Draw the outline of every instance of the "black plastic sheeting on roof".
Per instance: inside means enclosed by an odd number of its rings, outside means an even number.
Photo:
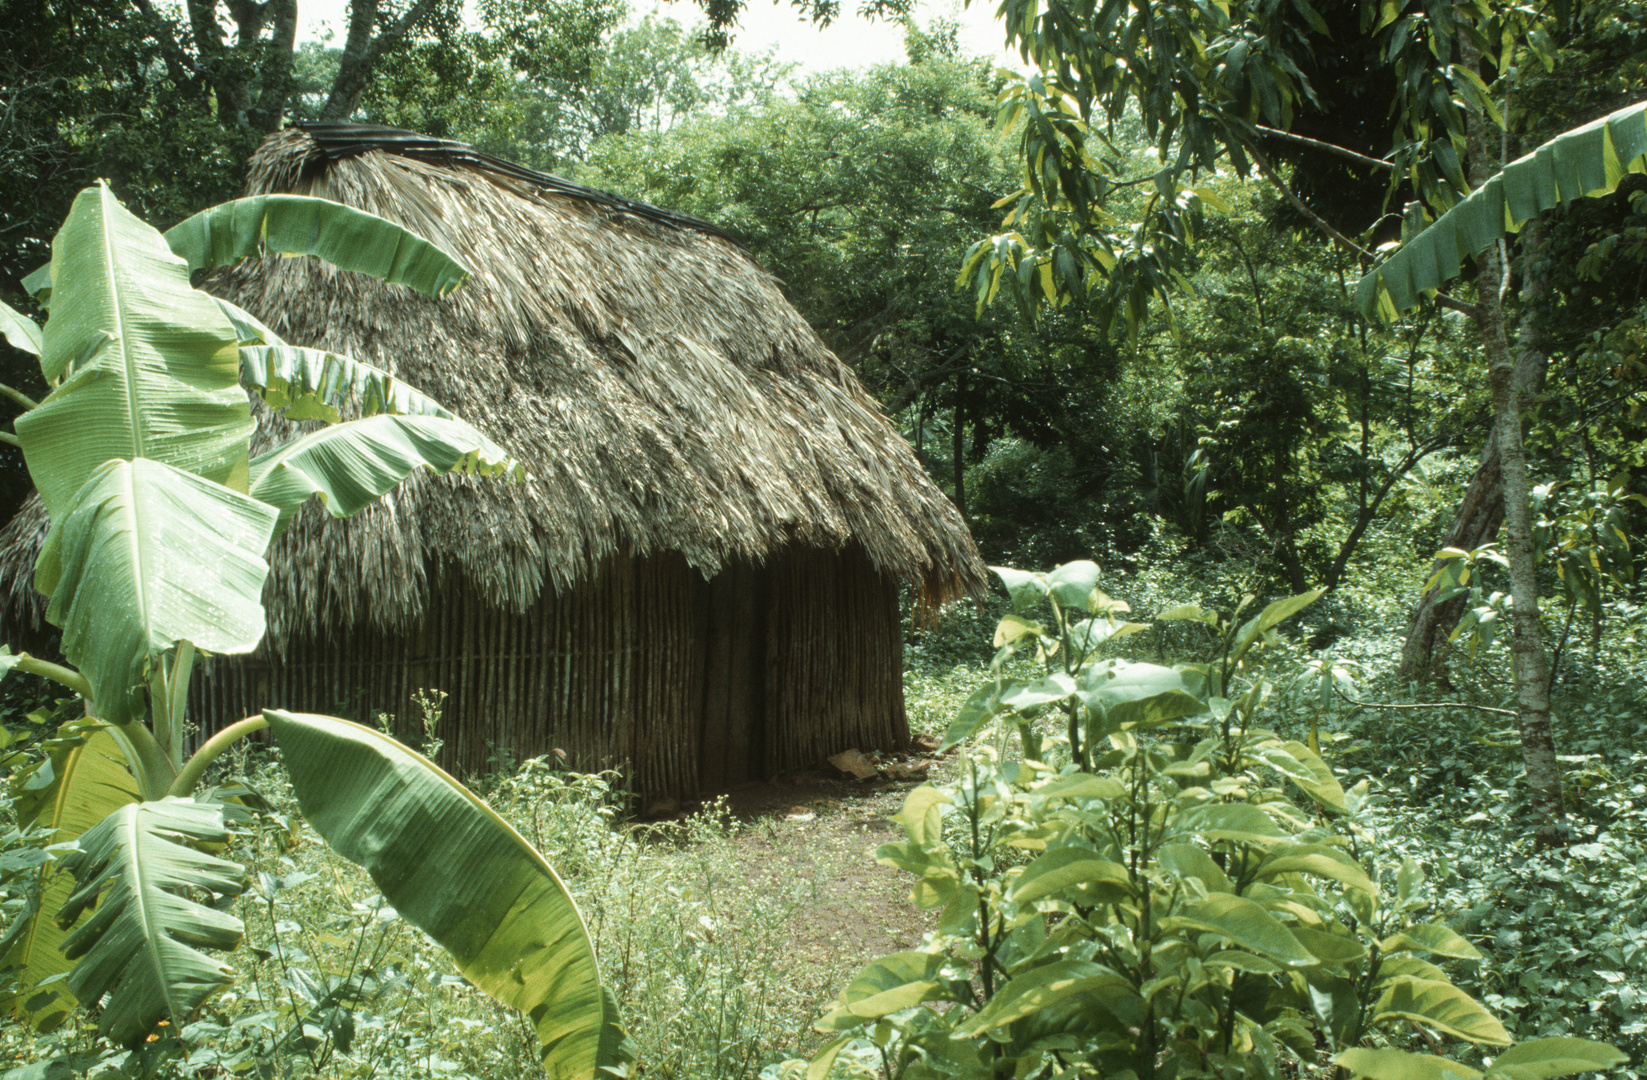
[[[738,239],[703,219],[581,185],[550,174],[538,172],[475,149],[472,145],[390,127],[342,122],[312,122],[293,125],[308,134],[328,161],[334,162],[376,150],[434,163],[459,163],[505,176],[552,192],[679,229],[689,229],[720,237],[742,246]]]

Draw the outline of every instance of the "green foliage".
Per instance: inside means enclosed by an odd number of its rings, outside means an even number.
[[[597,1019],[616,1004],[605,1001],[592,947],[576,906],[552,868],[514,829],[431,762],[382,734],[348,721],[268,710],[267,717],[306,818],[337,852],[366,869],[391,905],[450,952],[457,966],[473,983],[529,1018],[537,1032],[543,1067],[553,1075],[590,1071],[589,1063],[622,1061],[616,1023],[603,1024]],[[389,822],[376,806],[416,806],[419,813]]]
[[[1461,258],[1478,254],[1531,219],[1577,199],[1612,193],[1628,173],[1647,171],[1647,105],[1634,105],[1555,137],[1524,158],[1510,164],[1415,235],[1410,237],[1386,260],[1363,277],[1357,291],[1357,304],[1366,316],[1390,319],[1417,305],[1421,293],[1437,288],[1462,273]]]
[[[111,1045],[81,1011],[49,1034],[33,1034],[23,1025],[0,1025],[0,1058],[31,1075],[77,1071],[93,1077],[190,1077],[207,1070],[286,1076],[366,1076],[478,1078],[528,1075],[539,1066],[531,1029],[454,970],[450,957],[380,894],[363,869],[340,856],[301,815],[280,751],[237,753],[216,794],[257,789],[270,797],[255,813],[231,814],[228,855],[247,868],[248,886],[229,911],[245,923],[245,945],[232,959],[238,980],[182,1025],[162,1025],[135,1051]],[[752,1077],[766,1061],[797,1052],[808,1015],[846,961],[796,948],[796,935],[815,915],[822,876],[857,869],[858,850],[823,850],[805,832],[738,824],[715,804],[679,823],[647,828],[625,820],[615,776],[566,774],[552,758],[530,760],[479,785],[491,809],[558,867],[600,947],[603,985],[613,987],[646,1074],[665,1078]],[[0,902],[24,893],[33,867],[52,858],[43,832],[25,838],[1,824]],[[750,874],[751,844],[772,874]],[[0,794],[0,821],[6,821],[7,798]]]
[[[818,1027],[837,1034],[805,1072],[817,1080],[843,1051],[871,1051],[888,1077],[1063,1074],[1275,1076],[1328,1055],[1349,1074],[1378,1078],[1556,1075],[1614,1067],[1624,1055],[1599,1043],[1554,1039],[1525,1042],[1475,1067],[1398,1047],[1416,1032],[1435,1050],[1445,1038],[1492,1049],[1513,1042],[1500,1021],[1450,980],[1440,964],[1481,960],[1480,951],[1445,925],[1423,919],[1422,871],[1410,858],[1391,871],[1365,861],[1367,785],[1345,791],[1320,755],[1256,724],[1272,689],[1253,661],[1283,623],[1317,598],[1314,592],[1279,600],[1248,616],[1250,597],[1230,616],[1182,604],[1159,617],[1209,627],[1217,643],[1207,661],[1168,667],[1104,657],[1103,644],[1144,625],[1120,620],[1128,606],[1103,593],[1096,565],[1076,562],[1046,575],[999,569],[1014,606],[996,630],[995,677],[962,706],[945,741],[975,739],[956,782],[916,788],[898,818],[908,839],[881,848],[880,859],[917,876],[913,901],[938,912],[938,928],[921,949],[889,956],[862,970]],[[1018,652],[1036,656],[1040,677],[1007,678],[1001,668]],[[1015,730],[1023,755],[1007,759],[1004,734]]]
[[[161,1026],[180,1027],[233,981],[233,971],[205,951],[235,948],[244,923],[224,910],[245,885],[241,865],[216,854],[228,837],[225,814],[243,814],[251,793],[209,793],[188,801],[208,765],[233,742],[266,725],[290,758],[297,801],[339,851],[363,864],[409,920],[448,948],[471,980],[529,1017],[550,1073],[583,1077],[626,1059],[614,1003],[604,993],[578,909],[541,856],[461,785],[391,739],[343,720],[272,712],[221,731],[183,763],[184,712],[197,646],[221,653],[251,652],[263,637],[264,552],[282,522],[314,493],[338,516],[357,512],[417,469],[519,476],[521,467],[476,430],[414,393],[397,393],[384,375],[343,359],[294,356],[257,320],[190,287],[189,273],[263,251],[332,255],[339,263],[440,296],[468,276],[447,254],[386,221],[320,200],[286,197],[245,200],[204,212],[163,237],[128,213],[103,184],[83,192],[55,243],[49,270],[31,277],[52,315],[40,335],[40,368],[52,392],[19,419],[20,442],[53,520],[35,574],[75,670],[6,651],[0,667],[48,675],[82,694],[87,719],[12,778],[24,823],[78,849],[56,866],[40,866],[37,889],[7,935],[6,966],[18,969],[6,1003],[42,1027],[61,1022],[68,998],[52,1000],[58,975],[73,998],[100,1009],[100,1029],[115,1045],[144,1047]],[[334,422],[354,397],[378,413],[351,425],[335,423],[254,458],[245,384]],[[256,345],[252,372],[241,370],[241,347]]]

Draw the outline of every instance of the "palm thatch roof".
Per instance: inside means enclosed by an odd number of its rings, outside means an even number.
[[[923,610],[984,589],[986,573],[963,521],[856,378],[784,300],[777,281],[744,250],[708,223],[583,188],[479,154],[469,147],[385,129],[332,125],[271,135],[251,160],[246,193],[293,192],[329,198],[395,221],[445,247],[475,272],[466,286],[437,301],[307,258],[266,257],[214,274],[205,287],[255,313],[290,343],[327,348],[387,369],[482,429],[526,464],[531,477],[523,484],[420,475],[358,517],[338,523],[312,502],[274,549],[266,598],[274,647],[300,628],[406,630],[421,617],[434,578],[461,572],[496,606],[521,613],[548,587],[559,592],[588,577],[613,553],[679,552],[707,578],[734,561],[756,562],[791,542],[830,550],[860,544],[879,570],[914,584]],[[36,501],[0,534],[0,625],[38,624],[42,606],[30,580],[46,521]],[[254,453],[290,438],[297,426],[263,410]]]

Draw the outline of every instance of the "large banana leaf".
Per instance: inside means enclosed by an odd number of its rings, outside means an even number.
[[[1357,291],[1357,302],[1364,315],[1390,320],[1417,304],[1420,293],[1437,288],[1461,273],[1461,257],[1474,256],[1535,216],[1580,198],[1611,193],[1628,173],[1647,171],[1647,104],[1642,102],[1560,135],[1512,163],[1398,249],[1392,257],[1362,278]]]
[[[79,849],[63,859],[63,871],[74,875],[78,886],[59,913],[59,922],[69,924],[94,903],[96,911],[63,942],[65,956],[77,961],[66,982],[79,1000],[103,1003],[99,1029],[113,1042],[126,1046],[139,1041],[163,1018],[179,1023],[233,978],[232,969],[200,949],[234,949],[244,932],[240,920],[201,901],[213,897],[232,897],[244,890],[245,872],[241,866],[198,849],[202,846],[227,842],[221,806],[169,798],[122,806],[81,836]]]
[[[337,851],[364,867],[396,910],[444,946],[474,985],[527,1015],[538,1033],[544,1067],[554,1077],[589,1077],[599,1065],[615,1064],[621,1033],[607,1013],[593,951],[577,907],[552,869],[519,834],[461,785],[424,758],[375,730],[335,718],[265,711],[305,817]]]
[[[187,268],[167,247],[159,234],[126,211],[103,184],[81,191],[53,246],[54,302],[43,334],[42,371],[48,383],[64,375],[67,380],[34,409],[17,418],[17,429],[32,478],[52,518],[59,517],[94,470],[110,459],[151,458],[244,491],[247,473],[247,444],[252,428],[248,404],[238,384],[239,357],[234,331],[212,300],[190,287]]]
[[[311,496],[320,495],[334,517],[346,517],[360,511],[421,467],[438,472],[501,476],[524,475],[522,466],[477,430],[462,421],[432,416],[381,415],[309,433],[252,461],[251,496],[278,508],[281,516],[277,532],[282,531],[298,507]]]
[[[285,345],[283,340],[252,314],[222,298],[213,296],[212,301],[226,317],[233,328],[237,339],[237,344],[241,346],[258,345]]]
[[[47,619],[64,630],[62,650],[89,680],[99,716],[120,724],[143,715],[144,665],[181,639],[214,653],[244,653],[256,647],[266,627],[260,594],[268,568],[263,556],[273,534],[277,511],[257,500],[168,465],[139,458],[135,461],[112,461],[103,466],[54,520],[36,566],[36,588],[51,597]]]
[[[438,247],[386,219],[324,199],[292,195],[261,195],[216,205],[181,222],[164,235],[172,250],[195,270],[232,264],[243,258],[270,253],[289,255],[316,255],[341,268],[365,273],[395,284],[403,284],[427,296],[438,297],[461,285],[471,273]]]
[[[452,418],[450,411],[387,372],[348,357],[317,349],[279,345],[247,346],[241,349],[241,383],[260,395],[271,408],[284,410],[284,417],[293,420],[318,420],[335,424],[342,419],[341,409],[354,401],[362,418],[379,414],[422,415]]]
[[[139,790],[117,740],[106,725],[92,719],[66,723],[45,747],[47,754],[36,766],[13,779],[12,787],[19,823],[53,829],[52,842],[73,841],[121,806],[137,802]],[[46,990],[35,990],[41,980],[67,972],[72,965],[60,950],[68,934],[53,918],[74,890],[74,879],[55,865],[43,867],[39,906],[0,963],[0,969],[17,968],[18,990],[15,1000],[0,1001],[0,1007],[8,1008],[40,1029],[54,1028],[77,1003],[61,982]]]
[[[42,336],[40,327],[36,322],[0,301],[0,335],[13,347],[40,357],[42,347]]]

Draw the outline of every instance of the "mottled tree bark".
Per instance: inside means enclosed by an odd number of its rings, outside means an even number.
[[[1547,659],[1538,607],[1538,584],[1529,477],[1522,437],[1521,401],[1540,363],[1530,321],[1524,316],[1512,351],[1502,303],[1508,271],[1503,245],[1497,244],[1478,257],[1479,270],[1476,321],[1486,354],[1495,412],[1494,434],[1500,459],[1505,540],[1512,597],[1512,654],[1518,718],[1527,783],[1538,823],[1535,836],[1540,847],[1563,844],[1566,835],[1559,763],[1556,758],[1551,724]],[[1488,149],[1485,120],[1474,110],[1469,116],[1468,136],[1473,184],[1479,186],[1496,167],[1496,157]],[[1543,234],[1536,222],[1522,233],[1523,265],[1535,265]],[[1523,307],[1529,307],[1543,285],[1537,273],[1525,273],[1522,292]],[[1480,59],[1466,44],[1464,60],[1472,68]]]
[[[952,412],[952,428],[951,461],[955,494],[954,503],[963,520],[969,520],[965,489],[965,413],[963,404],[967,388],[967,372],[963,370],[957,375],[955,403]]]

